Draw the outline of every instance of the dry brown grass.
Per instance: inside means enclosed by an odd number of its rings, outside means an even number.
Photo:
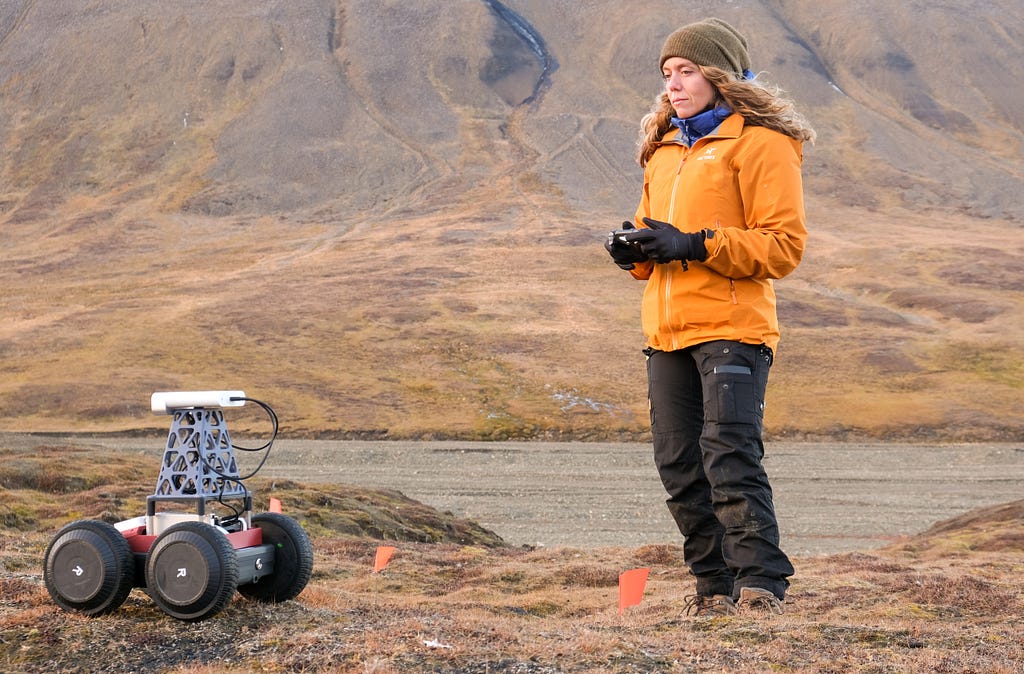
[[[452,672],[978,672],[1008,674],[1024,668],[1024,594],[1018,581],[1024,569],[1024,501],[970,513],[887,549],[798,559],[785,615],[692,619],[681,616],[682,597],[694,590],[677,545],[653,545],[634,549],[512,548],[469,522],[459,521],[392,493],[288,483],[273,484],[273,491],[314,538],[315,576],[297,600],[269,606],[240,598],[212,619],[194,625],[170,619],[139,589],[112,615],[90,619],[61,611],[50,600],[41,581],[42,552],[58,526],[74,518],[117,518],[135,515],[149,487],[134,485],[135,461],[118,453],[117,466],[102,453],[46,446],[34,455],[8,450],[4,455],[0,506],[4,515],[0,562],[0,670],[14,672],[323,672],[389,673],[411,671]],[[641,566],[652,569],[642,604],[617,613],[617,577],[622,571]],[[376,546],[385,543],[399,548],[383,573],[371,572]],[[72,485],[45,478],[59,462],[62,472],[82,476]],[[265,483],[255,487],[258,498],[271,487]],[[106,462],[111,481],[101,480]]]

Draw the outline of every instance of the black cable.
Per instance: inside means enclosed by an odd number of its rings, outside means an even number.
[[[270,451],[278,433],[279,427],[278,417],[272,408],[264,402],[249,397],[230,397],[229,401],[248,401],[257,404],[267,412],[272,424],[272,433],[270,439],[260,447],[254,448],[241,447],[232,444],[232,448],[244,451],[254,452],[266,450],[257,467],[246,476],[235,476],[227,475],[211,465],[206,459],[203,452],[199,451],[199,457],[201,462],[207,470],[219,476],[225,481],[231,481],[237,483],[248,497],[250,493],[243,481],[251,478],[256,475],[268,459]],[[222,481],[221,488],[221,495],[218,500],[223,504],[223,494],[225,486]]]
[[[244,397],[230,397],[229,401],[246,401],[255,403],[264,409],[267,413],[271,421],[273,430],[271,437],[265,444],[255,448],[247,448],[234,445],[234,448],[243,451],[261,451],[265,449],[269,452],[269,450],[276,438],[279,426],[277,416],[273,409],[267,404],[261,401],[252,398]]]
[[[239,521],[242,511],[224,500],[224,496],[226,481],[222,479],[220,491],[218,498],[218,503],[232,512],[230,516],[220,520],[219,524],[223,527],[231,526]],[[248,497],[249,491],[240,481],[239,484]]]
[[[235,509],[224,502],[224,493],[226,490],[226,484],[228,481],[237,483],[247,497],[251,493],[241,480],[248,479],[256,473],[254,472],[244,478],[229,475],[224,473],[220,470],[209,463],[201,450],[198,454],[200,461],[206,470],[219,476],[220,478],[218,501],[221,505],[225,505],[233,510]]]
[[[272,423],[272,433],[270,439],[265,443],[259,447],[253,448],[249,448],[233,445],[235,449],[242,451],[256,452],[265,450],[265,453],[257,466],[251,473],[243,477],[231,478],[239,481],[251,478],[256,475],[263,466],[268,458],[270,451],[278,433],[279,427],[278,417],[272,408],[267,404],[263,402],[252,398],[244,397],[231,397],[230,401],[247,401],[252,402],[258,405],[266,411]],[[245,489],[244,485],[241,486]]]

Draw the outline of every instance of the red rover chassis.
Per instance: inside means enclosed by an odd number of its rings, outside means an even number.
[[[244,486],[238,473],[234,453],[220,407],[236,407],[248,400],[241,391],[204,391],[153,394],[153,411],[174,415],[155,494],[148,497],[146,515],[113,524],[97,520],[78,520],[63,527],[45,550],[44,581],[51,598],[64,609],[95,617],[117,610],[136,586],[142,588],[165,613],[180,620],[199,621],[213,616],[229,604],[236,592],[256,601],[279,602],[298,597],[312,575],[313,551],[309,537],[296,521],[278,512],[252,513],[252,494]],[[182,512],[159,509],[166,502],[191,504],[191,511]],[[254,400],[270,414],[276,438],[277,419],[270,407]],[[209,504],[222,512],[206,512]],[[273,439],[257,450],[270,449]]]

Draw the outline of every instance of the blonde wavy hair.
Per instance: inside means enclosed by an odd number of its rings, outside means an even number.
[[[795,110],[794,103],[777,87],[765,85],[755,80],[740,80],[727,71],[711,66],[698,66],[704,76],[714,87],[716,94],[713,106],[724,104],[734,112],[741,114],[748,125],[766,127],[798,140],[813,143],[816,137],[816,133],[805,118]],[[641,119],[641,136],[637,158],[641,168],[645,166],[657,148],[659,142],[672,126],[670,120],[675,114],[667,94],[663,91],[656,99],[652,110]]]

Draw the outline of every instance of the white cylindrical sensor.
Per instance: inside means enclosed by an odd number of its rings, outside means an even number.
[[[175,410],[195,408],[211,408],[240,407],[244,405],[244,400],[236,399],[245,397],[244,391],[188,391],[184,392],[156,392],[151,395],[151,411],[156,414],[173,414]]]

